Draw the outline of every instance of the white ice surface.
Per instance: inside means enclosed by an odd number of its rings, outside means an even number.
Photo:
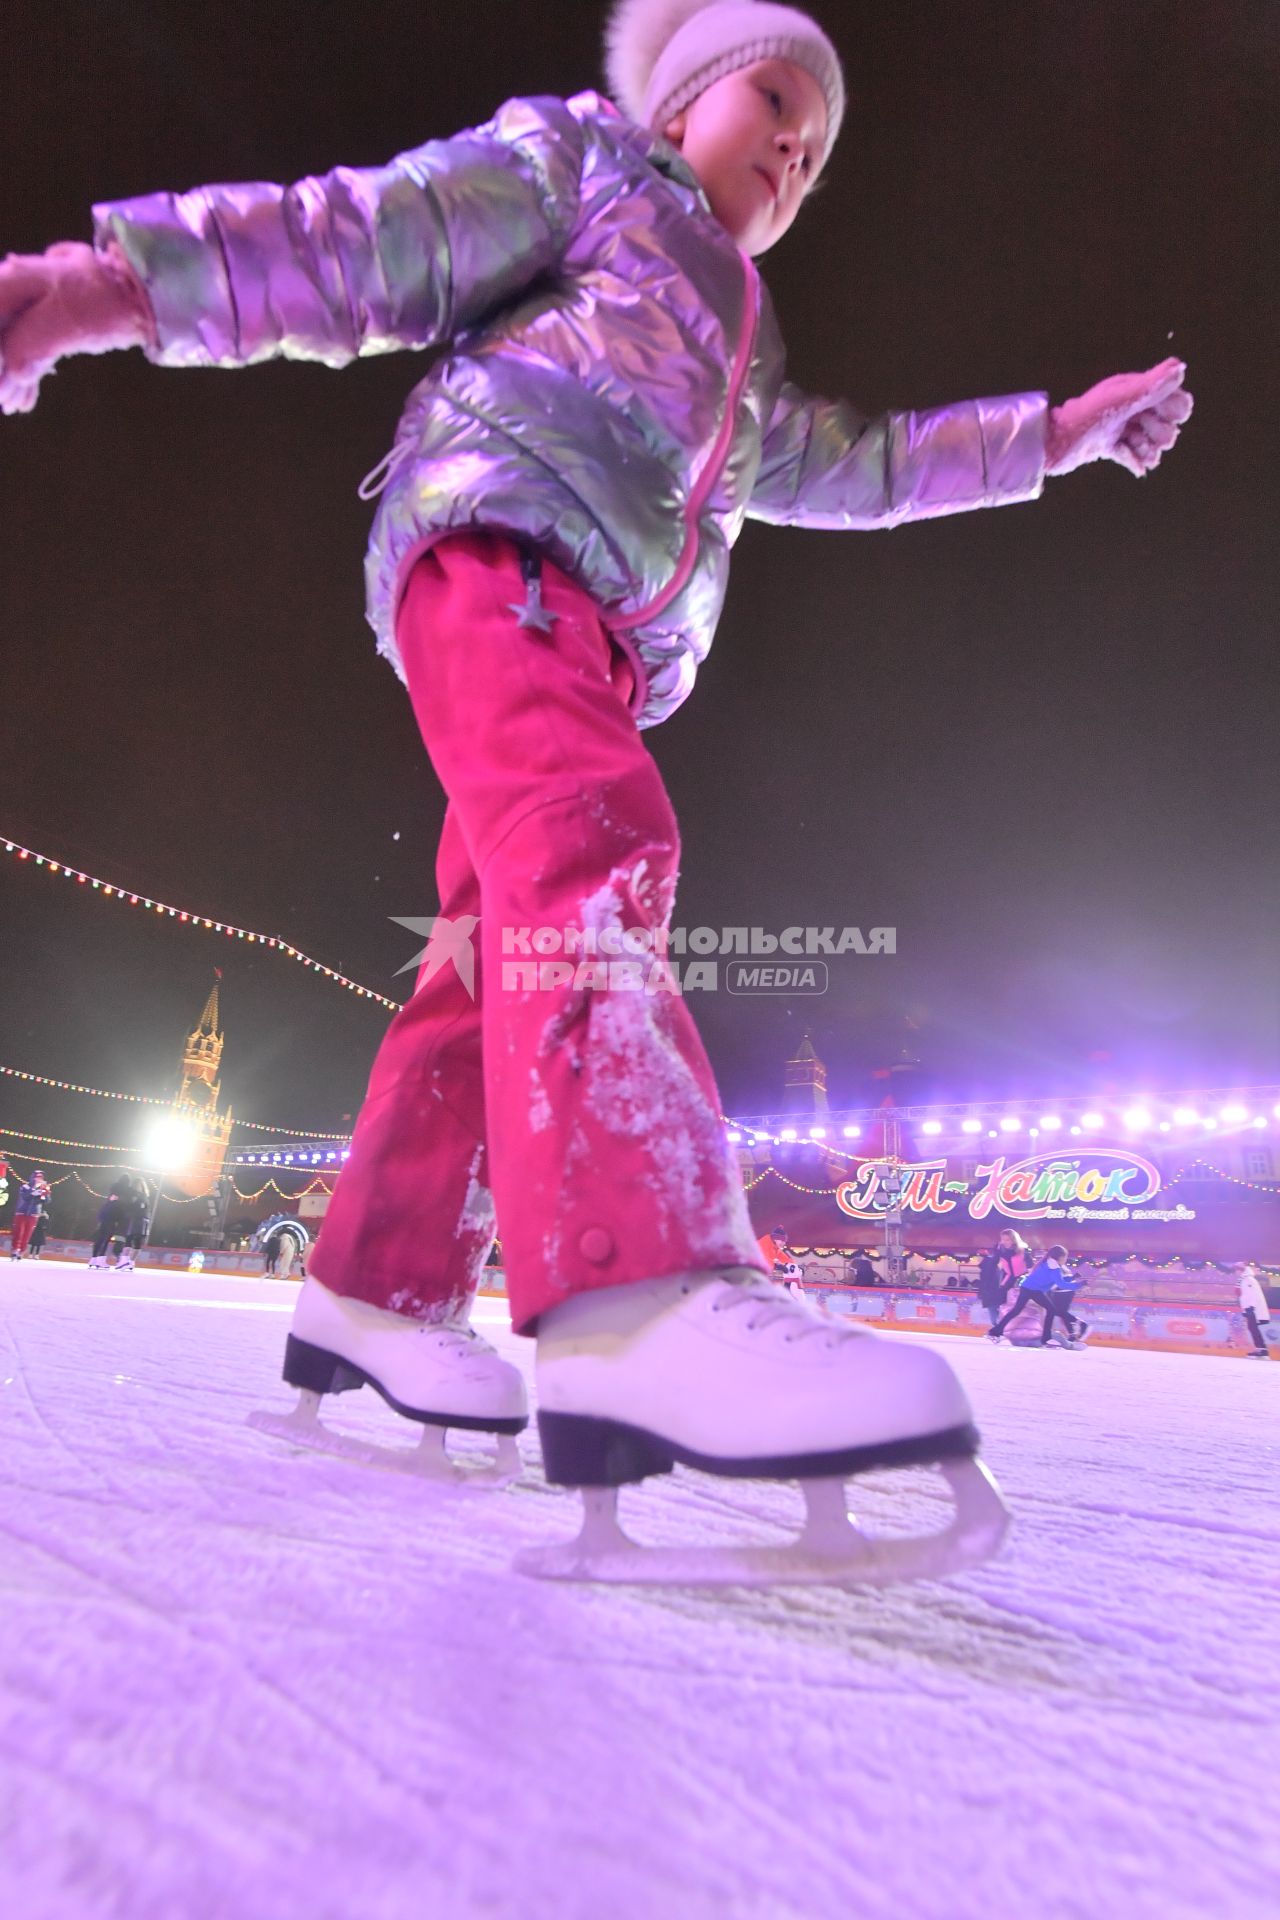
[[[295,1453],[245,1426],[251,1408],[291,1404],[277,1376],[292,1287],[209,1276],[125,1275],[1,1262],[0,1288],[0,1900],[20,1920],[399,1920],[787,1916],[872,1920],[1018,1920],[1275,1915],[1280,1908],[1278,1669],[1280,1574],[1276,1364],[1122,1351],[1024,1352],[956,1338],[944,1345],[968,1382],[1017,1527],[1003,1558],[950,1583],[880,1591],[645,1591],[535,1583],[508,1570],[516,1548],[573,1530],[576,1501],[541,1486],[531,1429],[523,1480],[506,1493],[451,1492],[334,1458]],[[650,1539],[768,1537],[799,1507],[793,1490],[716,1482],[681,1471],[623,1498],[633,1531]],[[857,1508],[871,1526],[937,1516],[934,1475],[866,1481]],[[334,1426],[408,1446],[416,1434],[366,1392],[327,1403]],[[528,1366],[497,1305],[480,1304],[481,1328]]]

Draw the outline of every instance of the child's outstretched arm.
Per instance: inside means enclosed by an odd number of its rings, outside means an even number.
[[[1112,459],[1138,475],[1150,470],[1173,442],[1193,403],[1181,385],[1186,368],[1170,360],[1144,374],[1116,376],[1057,409],[1040,393],[979,400],[922,412],[888,412],[870,421],[848,404],[812,398],[789,385],[784,388],[765,435],[762,460],[748,513],[755,519],[823,528],[872,528],[1037,498],[1046,476],[1064,473],[1092,460]]]
[[[0,264],[0,412],[26,411],[34,404],[40,379],[65,353],[140,343],[158,365],[234,367],[282,355],[340,367],[360,355],[437,345],[511,299],[557,261],[571,233],[579,204],[583,141],[580,124],[556,102],[509,102],[486,126],[403,153],[383,168],[341,169],[285,187],[265,183],[213,186],[94,207],[95,248],[65,243],[40,256],[11,256]]]

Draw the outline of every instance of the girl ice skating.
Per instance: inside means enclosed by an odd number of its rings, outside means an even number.
[[[60,355],[139,343],[156,365],[241,367],[277,355],[341,366],[362,354],[449,347],[414,390],[370,494],[380,492],[367,563],[368,611],[380,648],[404,682],[448,802],[437,872],[442,916],[479,921],[473,998],[453,966],[435,969],[390,1025],[292,1324],[285,1377],[311,1399],[367,1382],[412,1421],[513,1433],[527,1420],[522,1378],[467,1327],[469,1307],[499,1217],[514,1325],[538,1340],[539,1426],[550,1480],[600,1490],[687,1462],[713,1473],[803,1479],[813,1511],[803,1545],[751,1557],[752,1577],[879,1578],[958,1565],[992,1550],[1004,1523],[998,1499],[972,1459],[978,1441],[962,1388],[934,1349],[848,1331],[766,1281],[708,1062],[679,995],[565,982],[502,987],[503,932],[530,927],[660,938],[671,916],[679,843],[669,800],[641,736],[689,697],[723,603],[730,550],[746,517],[809,528],[865,529],[1036,498],[1046,477],[1104,458],[1139,476],[1155,466],[1190,410],[1178,361],[1114,379],[1057,408],[1036,392],[868,419],[848,403],[810,398],[786,380],[781,336],[754,261],[785,236],[837,140],[846,99],[833,45],[806,14],[765,0],[623,0],[609,20],[610,101],[596,94],[508,101],[485,126],[425,144],[377,168],[145,196],[95,208],[93,245],[65,244],[0,267],[0,406],[25,412]],[[833,1482],[866,1467],[941,1462],[962,1509],[941,1543],[862,1557]],[[672,1563],[614,1550],[610,1494],[599,1493],[582,1547],[541,1558],[539,1571],[667,1577]],[[679,1576],[743,1578],[743,1555],[680,1562]]]

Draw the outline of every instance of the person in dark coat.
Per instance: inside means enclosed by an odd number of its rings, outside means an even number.
[[[40,1257],[47,1236],[48,1216],[48,1202],[44,1201],[41,1206],[31,1238],[28,1251],[32,1257]]]
[[[128,1181],[128,1192],[124,1201],[124,1242],[117,1255],[116,1266],[117,1271],[130,1271],[135,1267],[137,1253],[141,1250],[147,1235],[151,1205],[151,1197],[146,1183],[140,1180]]]
[[[995,1249],[987,1249],[980,1258],[977,1283],[977,1293],[981,1305],[987,1311],[990,1325],[995,1326],[1012,1283]]]
[[[121,1176],[110,1189],[98,1214],[96,1236],[91,1249],[90,1268],[105,1268],[108,1264],[107,1256],[113,1240],[124,1237],[128,1231],[133,1189],[132,1182],[128,1176]]]

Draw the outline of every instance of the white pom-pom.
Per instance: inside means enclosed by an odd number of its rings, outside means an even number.
[[[690,18],[717,0],[618,0],[606,27],[606,72],[611,94],[629,117],[641,123],[649,80],[662,53],[678,29]]]

